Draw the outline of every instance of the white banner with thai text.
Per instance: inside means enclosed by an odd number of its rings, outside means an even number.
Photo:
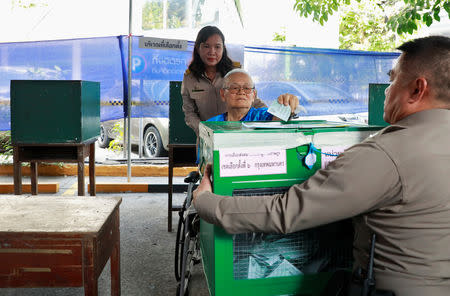
[[[282,174],[286,174],[287,170],[286,155],[286,150],[280,149],[256,148],[241,148],[237,149],[233,148],[224,148],[219,150],[220,168],[220,177],[244,176],[261,175]]]
[[[144,37],[140,37],[139,40],[139,48],[152,49],[162,49],[173,50],[186,51],[187,49],[187,40],[169,39],[164,38]]]

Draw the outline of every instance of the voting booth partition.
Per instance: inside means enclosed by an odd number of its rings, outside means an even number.
[[[335,158],[342,151],[352,145],[358,143],[381,128],[376,126],[337,123],[324,121],[292,121],[285,124],[278,122],[201,122],[200,127],[200,162],[203,168],[209,162],[213,167],[213,190],[216,194],[245,196],[256,195],[265,195],[285,192],[291,185],[301,183]],[[285,235],[279,234],[250,233],[231,235],[226,233],[221,227],[213,225],[201,220],[200,231],[200,244],[204,269],[209,290],[211,295],[319,295],[336,269],[352,269],[352,251],[353,231],[351,220],[347,219],[318,227]]]
[[[384,111],[385,91],[389,84],[381,83],[369,83],[369,89],[368,118],[368,123],[371,125],[375,125],[386,126],[389,124],[384,121],[383,116]]]
[[[193,130],[185,124],[184,115],[182,110],[181,81],[170,81],[169,86],[170,86],[169,95],[170,93],[169,110],[169,142],[168,147],[169,151],[168,194],[168,232],[172,231],[172,211],[178,211],[181,209],[181,205],[174,206],[172,203],[173,187],[173,173],[174,167],[181,167],[196,166],[196,136]]]

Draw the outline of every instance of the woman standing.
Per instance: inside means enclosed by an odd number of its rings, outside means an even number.
[[[183,110],[185,114],[185,121],[187,125],[193,129],[198,137],[199,123],[219,114],[226,112],[226,105],[221,99],[220,92],[225,74],[235,68],[240,68],[240,63],[234,62],[228,57],[226,48],[224,43],[225,39],[223,34],[216,26],[206,26],[199,31],[195,42],[193,54],[193,59],[185,73],[182,84],[181,91],[183,99]],[[257,97],[252,106],[258,108],[267,106]]]

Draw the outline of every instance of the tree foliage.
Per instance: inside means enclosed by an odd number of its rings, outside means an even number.
[[[42,7],[48,6],[47,0],[11,0],[12,7],[15,8],[23,8],[27,9],[31,8]]]
[[[435,21],[439,22],[441,12],[445,11],[450,19],[450,0],[405,0],[401,1],[393,0],[370,0],[384,10],[387,20],[386,25],[390,30],[399,34],[412,34],[416,31],[421,23],[425,24],[429,27]],[[312,16],[313,20],[318,22],[322,25],[327,22],[329,17],[341,7],[350,5],[352,0],[296,0],[294,6],[294,10],[298,12],[302,17],[307,17]],[[355,0],[359,2],[367,2],[368,1]]]
[[[147,1],[144,5],[142,12],[142,29],[148,30],[153,29],[162,29],[163,27],[163,3],[160,1]]]
[[[157,29],[163,29],[163,2],[160,0],[147,0],[144,4],[142,12],[142,29],[146,30]],[[185,22],[186,22],[185,13],[186,9],[184,0],[169,0],[167,10],[167,28],[179,28],[186,25]]]
[[[387,19],[382,8],[373,1],[363,1],[359,2],[355,2],[351,5],[341,7],[340,12],[339,39],[340,44],[339,49],[363,50],[378,51],[390,51],[394,49],[409,38],[413,38],[415,35],[403,34],[398,34],[388,29],[386,23]]]
[[[274,32],[273,37],[273,41],[285,42],[286,40],[286,28],[284,27],[282,27],[280,33],[276,32]]]

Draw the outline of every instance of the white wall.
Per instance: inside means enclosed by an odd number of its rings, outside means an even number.
[[[47,4],[31,8],[12,7],[12,0],[0,0],[0,42],[9,42],[43,40],[65,39],[128,34],[128,1],[124,0],[59,0],[31,1],[34,2],[44,2]],[[28,3],[26,0],[22,3]]]

